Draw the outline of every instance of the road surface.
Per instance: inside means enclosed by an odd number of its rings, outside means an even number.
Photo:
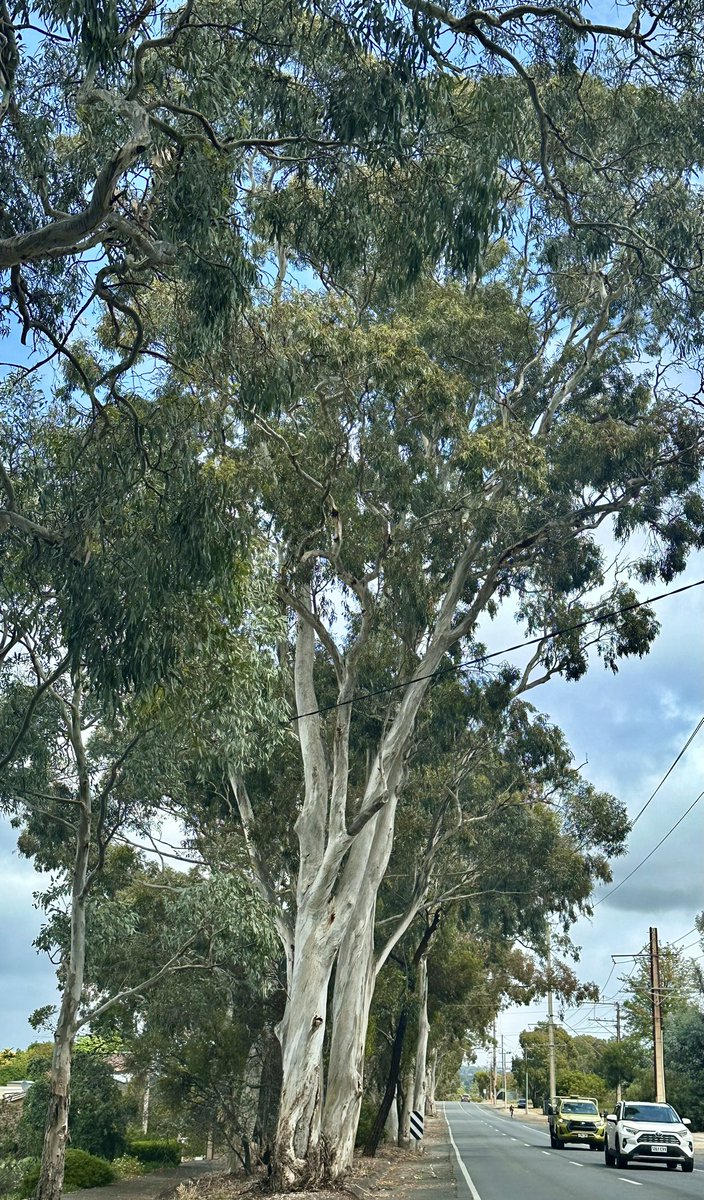
[[[551,1149],[545,1121],[545,1132],[516,1115],[512,1120],[473,1103],[447,1102],[444,1106],[457,1159],[458,1200],[676,1200],[704,1200],[704,1161],[695,1162],[695,1172],[686,1175],[679,1169],[669,1172],[664,1165],[635,1164],[623,1170],[605,1168],[603,1153],[579,1146],[560,1151]]]

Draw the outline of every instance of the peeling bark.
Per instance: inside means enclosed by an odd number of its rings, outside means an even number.
[[[376,977],[374,958],[374,928],[377,893],[387,867],[391,852],[396,800],[395,796],[368,826],[351,851],[348,869],[359,882],[358,900],[339,951],[334,985],[332,1011],[332,1030],[323,1120],[323,1132],[326,1154],[326,1176],[332,1181],[340,1181],[352,1163],[363,1094],[364,1062],[369,1015]]]

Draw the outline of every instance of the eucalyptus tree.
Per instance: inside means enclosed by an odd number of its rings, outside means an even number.
[[[432,1029],[424,962],[432,951],[431,938],[448,919],[461,936],[481,947],[484,974],[477,988],[474,1028],[483,1012],[485,1030],[506,998],[524,1004],[545,992],[545,981],[528,959],[505,949],[515,943],[543,946],[547,914],[559,912],[566,927],[587,906],[594,882],[610,875],[607,858],[622,852],[628,826],[622,805],[583,782],[558,731],[520,702],[513,702],[501,721],[495,707],[507,684],[491,683],[483,705],[484,729],[478,728],[477,716],[452,738],[450,720],[444,743],[434,722],[425,715],[419,721],[420,746],[400,805],[388,876],[378,893],[376,935],[366,966],[351,973],[341,950],[333,995],[333,1026],[324,1126],[332,1127],[328,1106],[334,1096],[339,1122],[354,1145],[357,1115],[353,1099],[363,1076],[366,1029],[364,991],[410,936],[416,944],[408,997],[417,991],[418,1018],[408,1031],[415,1037],[414,1108],[424,1111],[427,1051]],[[336,1039],[346,1027],[342,1014],[347,1006],[359,1014],[361,1040],[334,1053]],[[374,1152],[397,1080],[389,1076],[384,1102],[366,1146]],[[573,974],[564,967],[552,982],[564,996],[575,996],[580,988]],[[448,680],[438,682],[428,707],[442,711],[442,693],[448,690]]]
[[[55,889],[45,898],[49,906],[67,901],[66,930],[59,950],[61,1003],[55,1031],[51,1089],[39,1190],[42,1197],[60,1194],[68,1123],[71,1057],[76,1033],[100,1010],[86,1002],[85,985],[92,895],[110,844],[128,826],[147,827],[159,806],[158,797],[128,786],[138,763],[145,779],[144,753],[151,738],[152,768],[154,733],[144,698],[148,689],[171,678],[197,638],[191,620],[198,614],[197,637],[223,639],[223,614],[237,622],[247,576],[243,528],[234,529],[228,506],[233,496],[199,458],[198,422],[183,424],[184,408],[165,402],[141,424],[142,455],[133,457],[134,425],[122,410],[116,410],[99,438],[92,436],[91,414],[72,402],[70,389],[53,407],[17,378],[4,390],[1,432],[14,504],[25,513],[29,528],[9,522],[1,543],[4,634],[1,675],[3,718],[0,746],[0,791],[3,811],[20,830],[20,846],[39,866],[57,873]],[[225,559],[228,573],[218,593],[217,620],[205,589]],[[191,947],[188,938],[181,951],[175,945],[157,969],[176,966]],[[152,960],[142,981],[154,976]]]
[[[510,596],[535,646],[528,664],[510,683],[515,698],[558,674],[577,680],[587,668],[590,645],[615,669],[621,655],[645,653],[657,630],[653,612],[639,607],[624,572],[611,581],[595,531],[605,525],[624,547],[635,529],[648,537],[648,552],[631,567],[631,578],[671,579],[684,564],[689,546],[701,545],[704,510],[698,485],[704,432],[697,408],[630,365],[640,353],[670,355],[672,323],[659,305],[660,281],[641,273],[639,254],[613,241],[596,262],[591,241],[541,230],[537,209],[519,208],[515,226],[527,232],[523,251],[499,247],[487,259],[484,283],[448,284],[430,278],[397,304],[367,308],[355,294],[301,297],[254,314],[250,341],[231,366],[232,385],[222,386],[224,459],[247,465],[262,530],[280,564],[278,591],[293,624],[294,716],[304,782],[295,823],[296,847],[292,874],[271,875],[266,840],[244,773],[231,771],[230,782],[256,878],[274,908],[288,962],[287,1006],[281,1028],[284,1070],[276,1166],[277,1183],[288,1187],[319,1178],[333,1152],[321,1142],[322,1055],[329,983],[338,953],[356,963],[355,941],[370,935],[377,892],[392,849],[395,816],[422,703],[438,674],[484,656],[476,642],[478,625]],[[362,765],[353,757],[354,716],[369,702],[375,715],[375,747]],[[362,693],[367,659],[383,663],[386,679],[367,700]],[[280,414],[264,416],[264,403],[277,396]],[[239,403],[252,415],[244,428],[234,414]],[[658,198],[650,197],[643,220],[653,219]]]
[[[356,915],[339,954],[333,992],[331,1045],[323,1119],[325,1131],[338,1130],[331,1153],[348,1164],[354,1144],[362,1094],[367,1023],[375,982],[407,933],[419,945],[405,955],[411,963],[409,996],[418,989],[420,1012],[413,1107],[423,1110],[429,1029],[423,979],[428,951],[422,930],[434,932],[455,908],[455,920],[468,936],[480,939],[487,947],[517,938],[542,943],[547,913],[560,912],[566,925],[587,905],[594,882],[610,876],[606,858],[621,853],[628,826],[622,805],[588,785],[571,763],[571,755],[560,732],[523,702],[515,701],[510,672],[496,678],[463,686],[453,675],[438,679],[417,724],[412,760],[400,802],[390,867],[378,893],[376,923],[366,908]],[[376,1140],[384,1128],[387,1112],[380,1111],[375,1126]],[[387,1105],[398,1079],[387,1083]]]

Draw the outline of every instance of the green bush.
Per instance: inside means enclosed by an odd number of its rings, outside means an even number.
[[[141,1163],[158,1163],[164,1165],[179,1165],[182,1157],[182,1150],[178,1141],[169,1139],[139,1139],[127,1141],[127,1154],[136,1157]]]
[[[19,1159],[14,1157],[0,1159],[0,1197],[9,1196],[19,1191],[24,1178],[29,1170],[34,1164],[35,1160],[30,1158]]]
[[[86,1188],[105,1186],[116,1179],[115,1173],[106,1160],[77,1149],[69,1149],[66,1153],[66,1159],[63,1191],[70,1192]],[[39,1179],[39,1164],[37,1163],[24,1177],[20,1190],[21,1197],[29,1197],[33,1195]]]
[[[124,1152],[126,1122],[123,1102],[109,1065],[84,1053],[76,1053],[72,1064],[69,1127],[71,1146],[93,1155],[110,1160]],[[36,1079],[25,1099],[19,1129],[19,1148],[22,1153],[39,1157],[42,1151],[45,1119],[50,1097],[50,1087],[48,1075]]]

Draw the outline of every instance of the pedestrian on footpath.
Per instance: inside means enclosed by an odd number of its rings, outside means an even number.
[[[514,1113],[514,1106],[512,1103],[509,1107],[510,1115],[511,1119],[513,1119]]]

